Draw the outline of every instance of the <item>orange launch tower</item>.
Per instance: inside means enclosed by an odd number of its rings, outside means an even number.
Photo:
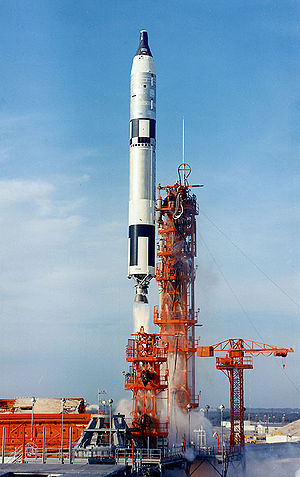
[[[195,325],[197,321],[197,313],[195,309],[194,287],[195,275],[194,259],[196,255],[196,215],[198,215],[198,209],[195,195],[190,193],[191,187],[200,187],[189,185],[187,179],[191,171],[190,166],[185,163],[178,167],[179,179],[173,186],[158,187],[157,216],[159,240],[157,251],[158,261],[156,271],[156,278],[158,282],[160,297],[159,307],[154,309],[154,323],[160,327],[161,340],[168,345],[168,358],[169,378],[168,382],[169,398],[169,408],[178,407],[186,409],[198,407],[199,398],[195,391]]]

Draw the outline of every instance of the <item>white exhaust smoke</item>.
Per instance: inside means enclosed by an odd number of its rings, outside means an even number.
[[[132,400],[128,399],[121,399],[117,404],[115,412],[117,414],[119,413],[126,416],[127,419],[131,417],[132,407]]]
[[[148,333],[149,327],[150,313],[150,309],[148,304],[142,303],[134,303],[133,306],[134,329],[134,333],[139,332],[141,327],[143,327],[145,332]]]

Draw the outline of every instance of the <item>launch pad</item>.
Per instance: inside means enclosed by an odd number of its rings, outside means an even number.
[[[135,476],[162,475],[166,470],[183,469],[187,476],[199,474],[199,469],[204,463],[214,471],[214,475],[226,477],[230,462],[242,463],[244,448],[244,413],[243,370],[252,368],[252,358],[245,357],[246,353],[272,352],[276,356],[285,356],[294,350],[256,343],[257,347],[246,348],[247,340],[227,340],[212,346],[200,346],[195,334],[199,311],[195,304],[195,258],[197,254],[196,221],[199,211],[194,189],[202,185],[189,185],[191,167],[184,161],[178,168],[178,179],[171,185],[156,187],[155,159],[156,149],[156,78],[154,62],[148,43],[148,33],[142,29],[138,49],[133,61],[131,74],[130,111],[130,174],[129,197],[128,275],[135,283],[135,305],[145,307],[148,302],[147,296],[151,281],[155,277],[159,293],[159,304],[154,307],[153,322],[159,329],[159,333],[149,333],[145,326],[140,326],[128,340],[125,356],[130,368],[125,375],[125,389],[132,392],[132,407],[130,416],[113,413],[111,400],[108,412],[87,414],[83,400],[57,400],[54,412],[38,412],[36,400],[15,406],[14,400],[1,400],[0,405],[0,427],[2,431],[2,468],[8,477],[19,476],[24,474],[50,476],[65,474],[119,476],[131,474]],[[227,351],[226,357],[217,358],[217,367],[229,378],[231,395],[231,430],[229,443],[217,434],[209,435],[208,422],[197,411],[199,407],[199,392],[196,388],[196,354],[201,357],[212,357],[215,351]],[[155,245],[156,227],[159,241]]]

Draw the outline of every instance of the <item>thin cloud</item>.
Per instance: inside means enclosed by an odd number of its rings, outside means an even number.
[[[0,203],[2,207],[8,203],[35,201],[42,197],[48,196],[55,189],[53,185],[49,183],[41,181],[29,181],[18,179],[12,180],[0,180]]]

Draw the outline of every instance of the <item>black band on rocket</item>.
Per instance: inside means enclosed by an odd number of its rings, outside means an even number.
[[[138,266],[138,237],[144,237],[148,238],[148,265],[154,267],[155,265],[155,225],[129,225],[130,253],[130,266]]]
[[[155,139],[156,133],[156,121],[153,119],[145,119],[139,118],[141,119],[132,119],[130,122],[130,139],[141,137],[145,138],[149,138]]]

